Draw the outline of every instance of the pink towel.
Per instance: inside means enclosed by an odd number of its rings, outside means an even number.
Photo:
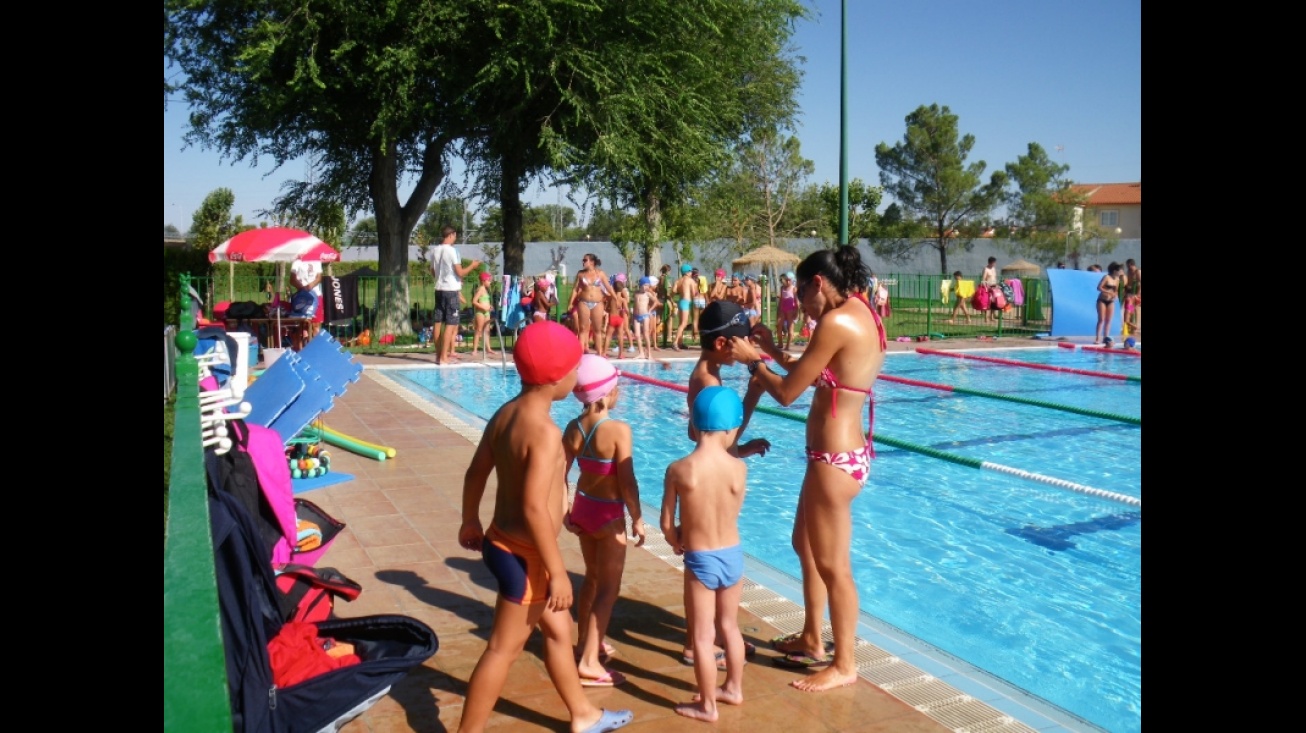
[[[1018,306],[1023,305],[1023,287],[1021,281],[1018,279],[1013,278],[1006,281],[1008,285],[1011,285],[1013,295],[1012,299],[1013,305]]]

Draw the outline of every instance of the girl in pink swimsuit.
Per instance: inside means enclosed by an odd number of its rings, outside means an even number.
[[[843,246],[810,254],[796,269],[796,297],[804,314],[817,322],[806,350],[797,358],[777,348],[766,326],[754,327],[751,340],[732,338],[732,357],[747,365],[755,380],[782,405],[790,405],[811,386],[815,387],[806,429],[808,463],[799,497],[792,542],[801,562],[805,604],[805,622],[803,632],[773,640],[773,646],[785,654],[774,661],[781,666],[820,670],[790,684],[805,691],[819,691],[852,684],[859,678],[853,653],[859,604],[851,569],[851,504],[870,474],[871,434],[861,418],[862,402],[871,407],[873,385],[883,365],[887,346],[883,324],[865,301],[852,296],[854,285],[867,282],[871,273],[854,247]],[[832,653],[823,643],[821,633],[827,599],[834,646]],[[770,370],[762,360],[759,347],[785,369],[785,376]]]
[[[633,467],[631,430],[629,424],[612,418],[610,412],[617,402],[619,373],[607,358],[592,354],[582,356],[573,393],[584,406],[580,415],[568,424],[562,436],[569,473],[572,462],[579,464],[580,474],[570,508],[564,519],[564,526],[579,537],[586,568],[584,583],[576,597],[578,628],[578,669],[583,686],[608,687],[622,682],[621,674],[604,668],[603,660],[612,650],[603,640],[620,589],[627,550],[625,512],[632,518],[631,535],[637,538],[636,547],[644,543],[647,529],[642,519],[638,485]]]

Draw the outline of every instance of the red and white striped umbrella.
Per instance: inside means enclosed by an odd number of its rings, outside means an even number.
[[[339,262],[340,254],[329,245],[310,233],[297,229],[281,227],[268,227],[248,230],[240,233],[221,244],[209,253],[210,262],[292,262],[296,260],[327,262]]]

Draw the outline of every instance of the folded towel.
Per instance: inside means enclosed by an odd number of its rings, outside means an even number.
[[[321,546],[323,538],[321,530],[315,523],[300,519],[297,523],[297,534],[296,547],[297,551],[302,552],[310,551],[316,549]]]
[[[969,299],[975,294],[975,281],[963,279],[958,282],[957,293],[962,299]]]

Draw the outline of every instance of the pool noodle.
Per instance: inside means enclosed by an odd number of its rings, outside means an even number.
[[[379,461],[386,461],[386,455],[384,451],[376,450],[360,445],[354,441],[311,428],[305,428],[305,433],[322,441],[335,446],[340,447],[360,455]]]
[[[876,434],[872,436],[872,441],[893,447],[918,453],[968,467],[991,470],[1077,492],[1134,506],[1141,507],[1141,499],[1015,468],[939,450]],[[646,376],[623,372],[620,376],[684,392],[689,390],[685,386]],[[755,411],[801,422],[807,422],[807,416],[779,408],[757,405]]]
[[[389,458],[394,458],[397,453],[395,448],[369,442],[333,429],[322,424],[321,430],[326,433],[347,440],[353,441],[359,445],[370,449],[382,451]]]

